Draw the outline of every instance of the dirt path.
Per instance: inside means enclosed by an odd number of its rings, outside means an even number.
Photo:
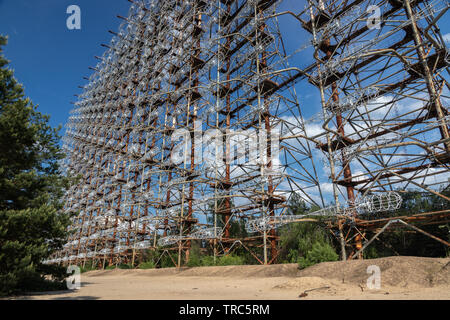
[[[95,271],[82,274],[82,289],[71,292],[48,293],[18,298],[21,299],[146,299],[191,300],[204,299],[208,300],[275,299],[441,299],[450,299],[450,258],[442,259],[411,257],[390,257],[386,258],[360,261],[322,263],[300,271],[295,264],[264,266],[248,266],[204,267],[178,270],[174,269],[140,270],[113,270]],[[381,269],[381,286],[379,290],[370,290],[367,286],[367,279],[371,276],[367,272],[367,266],[376,265]],[[302,298],[298,295],[307,292]]]

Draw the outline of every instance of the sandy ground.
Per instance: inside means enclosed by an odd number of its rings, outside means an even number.
[[[81,275],[82,286],[80,290],[59,292],[44,293],[37,295],[18,297],[14,299],[53,299],[57,300],[78,299],[115,299],[128,300],[132,299],[171,300],[267,300],[310,299],[441,299],[450,300],[450,258],[445,259],[410,257],[391,257],[371,260],[322,263],[300,271],[295,264],[263,266],[242,266],[208,267],[181,269],[131,270],[106,270],[89,272]],[[367,286],[367,279],[371,276],[367,272],[367,266],[376,265],[381,269],[381,286],[379,290],[370,290]]]

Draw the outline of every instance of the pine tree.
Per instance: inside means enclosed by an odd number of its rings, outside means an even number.
[[[6,295],[25,291],[44,290],[52,289],[55,282],[46,281],[44,276],[49,275],[60,283],[64,276],[63,270],[55,266],[41,264],[50,254],[61,247],[66,236],[68,217],[60,212],[62,206],[61,199],[69,181],[60,174],[59,161],[63,156],[60,149],[58,132],[60,128],[52,128],[48,123],[49,117],[41,114],[29,99],[25,97],[23,88],[14,77],[3,54],[3,48],[7,43],[7,38],[0,35],[0,200],[0,295]]]

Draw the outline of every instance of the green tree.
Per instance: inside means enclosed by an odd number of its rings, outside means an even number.
[[[61,247],[66,236],[66,229],[69,217],[59,212],[62,207],[61,199],[69,183],[68,179],[61,176],[58,162],[64,155],[60,152],[58,130],[50,127],[48,123],[49,117],[41,114],[28,98],[24,98],[24,91],[13,75],[13,71],[8,68],[9,61],[5,60],[2,47],[7,44],[7,38],[0,35],[0,146],[2,151],[0,155],[0,295],[6,295],[24,291],[45,290],[55,288],[54,283],[44,279],[46,274],[61,282],[64,276],[64,270],[55,266],[41,264],[50,254]]]
[[[304,257],[300,257],[298,261],[300,268],[305,268],[321,262],[330,261],[337,261],[339,257],[331,245],[325,242],[314,242],[310,250],[307,251]]]
[[[444,245],[419,232],[413,232],[409,229],[400,229],[390,228],[380,235],[377,241],[373,242],[364,254],[367,257],[383,257],[395,255],[437,257],[445,257],[448,253],[448,248]],[[420,213],[446,210],[450,209],[450,202],[436,195],[415,190],[401,190],[402,199],[403,199],[400,209],[392,212],[390,216],[409,216]],[[443,222],[442,224],[418,225],[419,228],[437,237],[445,240],[449,237],[448,230]],[[370,215],[371,219],[375,219],[385,217],[385,212],[378,215]],[[440,190],[440,193],[446,196],[450,196],[450,190]],[[376,232],[372,232],[365,236],[370,239]]]
[[[330,261],[329,258],[334,260],[334,255],[329,252],[335,252],[331,244],[331,240],[326,230],[322,224],[320,218],[316,218],[318,222],[304,222],[292,223],[282,227],[279,231],[280,237],[280,244],[279,261],[282,263],[297,263],[301,260],[305,265],[325,261]],[[308,207],[303,200],[299,197],[294,196],[290,201],[289,205],[288,214],[293,215],[300,215],[315,211],[319,209],[318,207]],[[325,260],[319,261],[321,257]],[[321,254],[323,250],[325,253]]]
[[[189,260],[187,263],[187,266],[192,267],[202,266],[201,265],[201,261],[202,255],[200,241],[196,240],[192,240],[191,242],[191,246]]]

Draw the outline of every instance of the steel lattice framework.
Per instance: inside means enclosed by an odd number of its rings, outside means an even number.
[[[448,98],[448,84],[443,74],[448,66],[448,50],[436,24],[449,7],[446,1],[385,0],[381,1],[307,1],[302,12],[278,11],[279,0],[190,0],[140,1],[134,0],[128,15],[106,49],[72,111],[64,140],[64,148],[68,155],[64,164],[69,175],[81,175],[81,181],[68,191],[65,211],[75,213],[69,241],[49,262],[80,264],[91,260],[100,265],[125,262],[135,264],[142,251],[163,246],[165,252],[178,252],[177,267],[188,261],[191,240],[203,240],[214,248],[214,255],[228,254],[238,243],[249,249],[263,247],[263,257],[253,254],[260,263],[275,262],[277,255],[276,227],[306,217],[286,215],[289,200],[294,193],[308,204],[322,207],[315,215],[329,216],[331,226],[338,227],[342,246],[355,240],[357,249],[361,249],[361,229],[373,223],[358,216],[363,213],[392,211],[399,208],[402,195],[393,191],[414,186],[449,200],[441,191],[448,186],[450,153]],[[295,28],[307,30],[311,40],[291,53],[286,51],[278,20],[282,16],[291,16]],[[297,91],[301,84],[316,87],[321,97],[322,112],[308,121],[304,121]],[[328,207],[320,171],[315,168],[320,161],[319,150],[325,156],[333,189],[332,205]],[[244,219],[252,236],[234,239],[229,231],[233,219]],[[300,64],[296,58],[305,50],[313,50],[309,65]],[[313,135],[307,128],[313,122],[319,122],[322,131]],[[357,229],[356,236],[344,239],[344,228]],[[438,221],[446,221],[450,213],[441,211]],[[380,8],[380,22],[370,16]]]
[[[412,186],[450,201],[442,192],[448,187],[450,151],[448,100],[448,84],[443,74],[448,72],[448,50],[436,24],[449,8],[448,1],[391,0],[377,1],[309,1],[310,6],[300,14],[303,26],[312,36],[312,44],[315,49],[315,63],[306,68],[309,82],[319,89],[322,101],[323,115],[322,129],[327,133],[319,138],[318,147],[324,151],[329,161],[336,203],[341,195],[350,203],[356,201],[358,196],[382,191],[405,190]],[[361,248],[363,233],[358,231],[355,236],[356,248]],[[448,211],[438,213],[442,222],[448,221]],[[366,223],[356,218],[352,221],[362,228]]]

